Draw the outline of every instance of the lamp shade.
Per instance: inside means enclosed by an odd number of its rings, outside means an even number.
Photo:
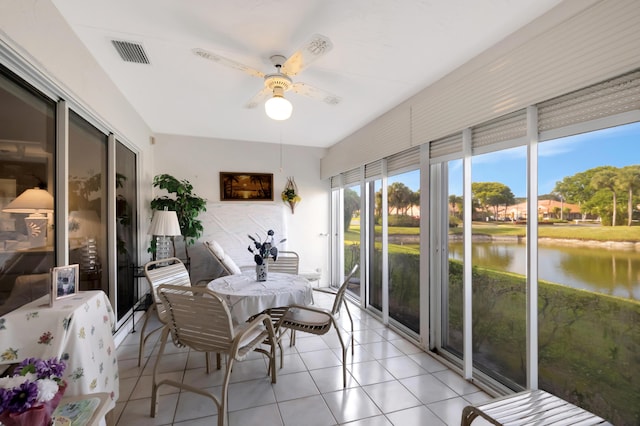
[[[53,205],[54,201],[52,196],[47,190],[36,188],[28,189],[7,205],[2,211],[9,213],[44,213],[53,212]]]
[[[292,114],[292,106],[291,102],[282,96],[277,94],[265,102],[265,111],[268,117],[274,120],[280,120],[278,121],[286,120],[290,118]]]
[[[167,210],[156,210],[154,214],[148,233],[149,235],[166,236],[176,236],[181,235],[181,232],[176,212]]]

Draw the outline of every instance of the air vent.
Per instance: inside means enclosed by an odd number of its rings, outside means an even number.
[[[126,41],[114,40],[110,40],[122,59],[127,62],[130,62],[144,64],[150,64],[147,56],[141,44]]]

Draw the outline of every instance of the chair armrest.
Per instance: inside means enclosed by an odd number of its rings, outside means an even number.
[[[333,294],[334,296],[337,292],[337,289],[336,289],[332,287],[313,287],[312,290],[315,291],[328,294]]]
[[[274,337],[274,332],[273,325],[271,321],[271,318],[268,314],[262,313],[253,317],[251,321],[241,324],[235,329],[236,333],[236,339],[241,342],[245,336],[255,330],[260,328],[264,325],[270,337]]]
[[[327,309],[317,307],[309,305],[295,305],[289,305],[289,309],[296,309],[305,310],[318,313],[325,314],[331,316],[331,312]]]

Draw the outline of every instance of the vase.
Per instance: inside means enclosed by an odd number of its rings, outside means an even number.
[[[265,259],[262,264],[256,264],[256,280],[259,281],[267,281],[268,265],[267,261]]]
[[[59,387],[59,389],[55,396],[49,401],[33,407],[21,413],[4,412],[0,413],[0,422],[5,426],[50,426],[52,423],[52,414],[59,404],[66,389],[66,383]]]

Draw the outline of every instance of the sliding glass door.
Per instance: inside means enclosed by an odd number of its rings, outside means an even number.
[[[102,290],[110,294],[108,275],[109,271],[109,260],[107,240],[107,136],[74,112],[70,110],[69,119],[69,170],[68,181],[69,203],[69,259],[71,264],[79,264],[80,272],[80,290]]]
[[[24,304],[49,293],[48,278],[50,269],[55,265],[54,246],[55,240],[54,219],[55,175],[54,165],[55,141],[55,103],[0,66],[0,316]],[[31,200],[23,198],[30,194],[36,195]]]

